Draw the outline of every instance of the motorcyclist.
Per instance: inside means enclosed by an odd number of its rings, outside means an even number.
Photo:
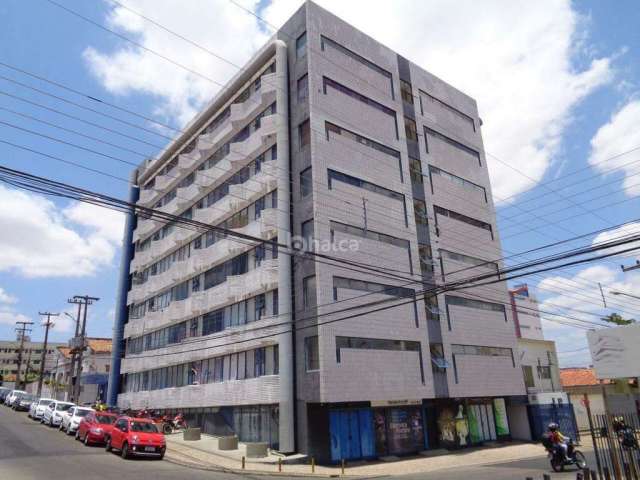
[[[554,448],[557,450],[562,452],[564,457],[565,461],[570,461],[568,454],[568,437],[566,437],[559,431],[559,427],[557,423],[550,423],[548,426],[549,433],[549,437]]]

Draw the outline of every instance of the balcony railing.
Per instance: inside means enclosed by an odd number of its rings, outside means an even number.
[[[271,208],[263,210],[259,218],[251,222],[243,228],[231,229],[238,233],[249,235],[255,237],[259,237],[266,240],[273,237],[277,234],[277,209]],[[238,248],[242,249],[243,245],[235,241],[236,245],[232,246],[232,249]]]
[[[256,200],[277,187],[278,176],[277,175],[277,163],[274,159],[264,163],[260,166],[262,170],[242,184],[232,185],[229,188],[229,194],[231,197],[231,206],[235,209],[242,208]]]
[[[259,91],[254,93],[251,97],[244,102],[231,105],[230,109],[230,121],[234,128],[246,124],[248,120],[254,117],[270,105],[276,101],[276,84],[275,73],[262,76],[261,87]]]
[[[232,143],[230,147],[231,152],[227,157],[231,164],[240,163],[244,163],[253,158],[271,142],[277,130],[277,114],[272,114],[261,118],[260,123],[260,127],[246,139],[240,142]]]
[[[230,300],[237,301],[271,289],[276,287],[278,283],[278,264],[277,259],[264,260],[259,267],[244,274],[235,276],[229,276],[226,283],[229,290],[228,294]]]

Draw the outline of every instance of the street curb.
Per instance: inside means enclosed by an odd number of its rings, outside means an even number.
[[[173,464],[189,468],[205,471],[211,471],[241,475],[246,474],[257,476],[284,477],[317,478],[365,478],[370,479],[386,477],[388,475],[350,475],[328,474],[308,474],[296,472],[269,472],[260,470],[238,469],[223,467],[207,466],[196,463],[192,463],[188,461],[183,461],[177,458],[173,458],[167,453],[163,459]],[[186,454],[178,454],[181,456],[193,458]]]

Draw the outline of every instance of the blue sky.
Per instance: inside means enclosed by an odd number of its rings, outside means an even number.
[[[323,5],[391,47],[478,99],[494,189],[499,207],[499,226],[506,256],[561,239],[626,222],[640,216],[637,165],[623,166],[640,158],[636,152],[608,162],[608,158],[638,145],[640,74],[640,12],[633,0],[616,2],[615,9],[602,1],[554,2],[542,7],[489,1],[481,6],[464,0],[453,10],[450,2],[366,2],[376,8],[362,9],[361,3],[326,0]],[[90,311],[89,335],[111,336],[119,257],[119,218],[111,213],[1,189],[0,274],[0,338],[13,338],[13,321],[27,317],[37,322],[38,310],[64,311],[68,296],[87,293],[102,298]],[[44,0],[0,2],[3,28],[0,32],[0,62],[23,69],[172,125],[182,125],[218,88],[177,68],[74,16]],[[157,152],[153,146],[120,136],[0,94],[0,129],[0,141],[8,141],[127,178],[129,166],[12,128],[8,123],[75,143],[134,163]],[[226,0],[192,2],[132,0],[123,3],[240,65],[266,38],[266,27]],[[598,302],[597,281],[606,287],[640,295],[639,274],[622,275],[617,264],[633,262],[634,257],[549,274],[536,291],[544,309],[591,321],[607,311]],[[62,4],[223,83],[235,70],[106,1],[59,0]],[[125,198],[126,184],[0,143],[1,164]],[[0,91],[29,100],[160,146],[167,140],[30,90],[0,78]],[[546,320],[546,334],[557,341],[563,365],[588,363],[583,330]],[[1,66],[1,75],[159,132],[158,127]],[[246,3],[274,24],[280,24],[300,3],[292,1]],[[133,153],[99,143],[11,113],[8,109],[78,131],[138,152]],[[640,301],[611,297],[612,307],[640,318]],[[53,331],[52,340],[63,341],[69,337],[70,322],[63,320]],[[542,276],[525,279],[531,286],[540,284]],[[42,329],[36,325],[32,337],[42,338]],[[43,241],[57,250],[39,249]]]

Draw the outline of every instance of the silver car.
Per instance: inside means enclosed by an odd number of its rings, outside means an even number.
[[[69,402],[59,401],[54,401],[47,406],[44,411],[41,421],[41,423],[49,425],[50,427],[59,426],[62,420],[62,414],[74,406],[74,404]]]
[[[43,415],[45,410],[49,404],[55,401],[54,399],[46,398],[41,398],[37,401],[32,403],[29,412],[28,416],[34,420],[41,419]]]

